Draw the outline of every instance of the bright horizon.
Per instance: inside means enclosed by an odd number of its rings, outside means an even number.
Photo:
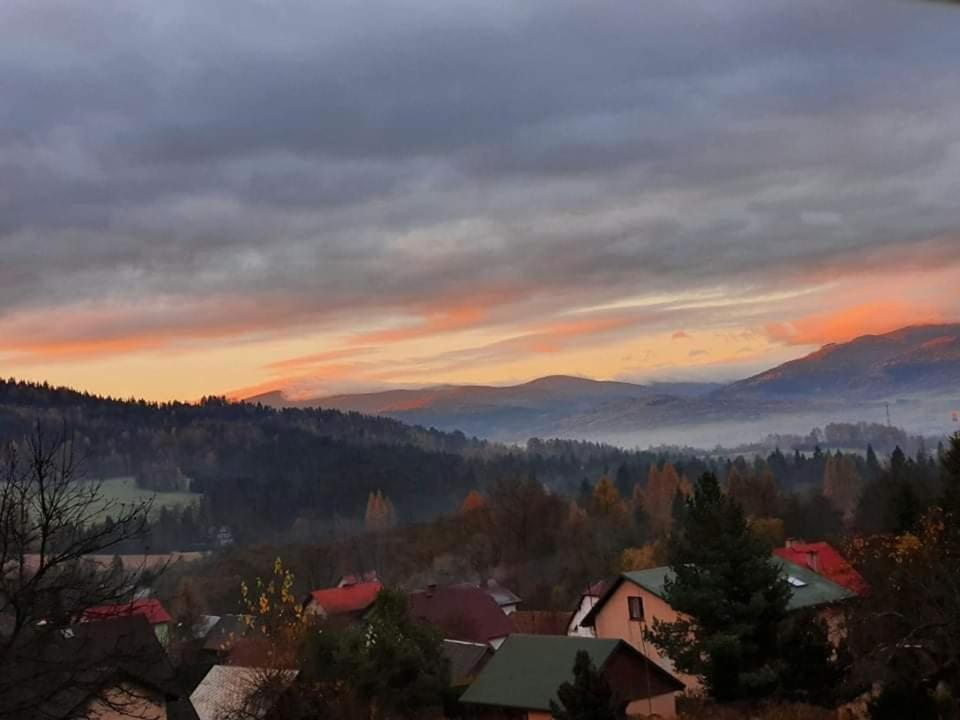
[[[960,105],[955,8],[871,0],[715,4],[685,1],[655,6],[546,0],[503,9],[484,3],[376,2],[376,11],[347,2],[291,3],[283,13],[258,3],[200,2],[184,10],[148,2],[36,3],[22,0],[0,6],[0,75],[7,107],[0,119],[0,374],[117,396],[169,401],[282,390],[293,397],[444,384],[514,384],[553,374],[638,382],[665,380],[721,381],[742,378],[832,343],[921,323],[960,322]]]

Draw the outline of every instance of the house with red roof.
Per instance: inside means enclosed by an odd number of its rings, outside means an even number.
[[[868,587],[863,578],[838,551],[826,542],[818,542],[808,543],[798,540],[788,540],[784,548],[775,549],[774,553],[781,558],[806,568],[859,595],[866,594]]]
[[[358,583],[348,583],[337,587],[317,590],[312,591],[304,603],[304,612],[325,617],[340,615],[351,616],[361,616],[373,603],[382,588],[381,582],[362,582]]]
[[[441,586],[431,585],[425,589],[409,593],[410,611],[412,616],[437,628],[446,639],[488,644],[496,650],[514,630],[514,626],[509,617],[484,588],[467,585]]]
[[[144,598],[125,603],[108,604],[88,608],[82,615],[80,622],[94,622],[126,617],[144,617],[153,630],[157,638],[164,647],[168,645],[169,630],[172,619],[159,600],[151,598]]]

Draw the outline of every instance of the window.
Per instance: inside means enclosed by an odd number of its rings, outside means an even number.
[[[643,599],[639,596],[629,596],[628,600],[629,616],[631,620],[644,621],[644,616]]]
[[[788,583],[792,586],[796,588],[801,588],[806,586],[807,584],[806,582],[794,576],[790,575],[787,579]]]

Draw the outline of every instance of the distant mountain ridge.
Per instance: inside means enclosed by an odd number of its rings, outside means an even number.
[[[907,327],[882,335],[865,335],[848,342],[829,344],[809,355],[732,384],[720,391],[721,395],[735,396],[748,394],[772,397],[790,397],[800,394],[826,392],[857,396],[938,390],[945,385],[960,387],[960,323]]]
[[[254,396],[246,400],[276,407],[320,407],[388,416],[407,422],[499,440],[524,440],[533,436],[586,437],[603,438],[635,431],[732,421],[749,421],[792,413],[822,413],[827,419],[837,412],[851,412],[860,404],[876,403],[918,393],[960,393],[960,323],[906,327],[883,335],[865,335],[845,343],[828,344],[813,353],[728,385],[705,383],[656,383],[648,385],[565,376],[548,376],[515,386],[447,385],[417,389],[338,395],[290,402],[279,392]]]

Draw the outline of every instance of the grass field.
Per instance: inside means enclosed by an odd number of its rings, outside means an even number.
[[[154,498],[151,515],[155,516],[162,507],[181,507],[198,501],[202,496],[201,494],[185,492],[155,492],[139,488],[136,484],[134,477],[129,476],[104,479],[101,484],[101,492],[107,502],[131,504]]]

